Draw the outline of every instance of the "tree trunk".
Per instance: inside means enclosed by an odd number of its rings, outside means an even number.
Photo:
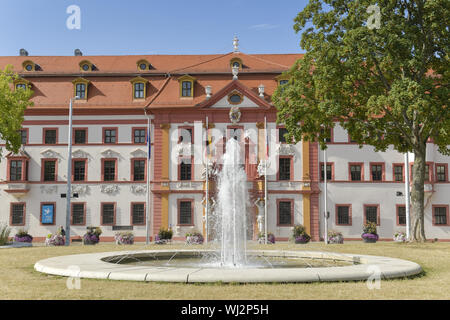
[[[411,241],[422,242],[426,241],[424,225],[424,189],[425,175],[426,153],[426,144],[422,144],[418,149],[414,150],[415,157],[412,172],[411,204],[412,208],[411,223]]]

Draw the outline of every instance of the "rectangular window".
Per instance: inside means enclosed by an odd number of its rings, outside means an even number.
[[[427,164],[425,166],[425,180],[426,182],[430,182],[430,166],[431,165]]]
[[[329,128],[328,131],[328,137],[325,139],[327,143],[328,143],[332,142],[333,132],[333,128]],[[321,131],[322,135],[324,133],[324,129],[322,127]]]
[[[180,163],[179,167],[180,173],[180,180],[191,180],[191,172],[192,168],[191,159],[189,158],[182,158],[181,160],[180,158]]]
[[[394,181],[403,181],[403,165],[394,165],[393,167]]]
[[[28,143],[28,130],[22,129],[21,131],[20,129],[21,139],[21,144],[24,145]]]
[[[447,174],[446,165],[440,164],[436,164],[436,180],[439,182],[446,182],[447,180]]]
[[[285,134],[287,134],[288,132],[289,131],[285,128],[278,128],[278,135],[279,143],[289,143],[286,141]]]
[[[360,164],[356,164],[354,165],[350,165],[350,175],[351,181],[362,181],[362,165]]]
[[[180,201],[179,204],[179,225],[192,225],[192,201]]]
[[[382,181],[383,179],[383,166],[380,164],[371,164],[371,173],[372,181]]]
[[[82,83],[77,83],[76,86],[76,94],[74,94],[80,98],[78,99],[85,99],[86,95],[86,85]]]
[[[86,179],[86,161],[84,160],[74,160],[73,165],[73,181],[85,181]]]
[[[182,97],[189,97],[191,96],[192,82],[188,81],[183,81],[182,84]]]
[[[43,162],[44,172],[43,181],[56,181],[56,160],[44,160]]]
[[[397,219],[398,225],[406,225],[406,207],[404,206],[397,206]]]
[[[279,160],[279,180],[290,180],[291,178],[291,158],[284,158],[280,157]]]
[[[56,144],[57,142],[57,130],[55,129],[44,129],[44,144]]]
[[[287,226],[292,225],[292,201],[279,201],[278,204],[278,225],[284,226],[283,225]]]
[[[146,142],[146,129],[133,129],[133,142],[136,144],[145,144]]]
[[[23,179],[22,170],[23,172],[23,160],[11,160],[10,163],[10,181],[22,181]]]
[[[132,225],[144,225],[145,223],[145,204],[143,203],[133,203],[131,207],[132,207],[132,217],[131,215],[132,221]]]
[[[75,129],[74,132],[74,144],[86,144],[87,139],[87,130],[85,129]]]
[[[365,223],[372,222],[378,225],[379,224],[378,219],[378,206],[374,206],[368,205],[369,206],[365,206]]]
[[[143,83],[135,83],[134,86],[134,98],[137,99],[141,99],[145,98],[144,93],[144,88],[145,84]]]
[[[114,225],[115,223],[115,204],[113,203],[102,203],[101,206],[101,220],[102,220],[101,224],[104,225]]]
[[[332,164],[328,164],[326,165],[327,175],[327,180],[332,180]],[[324,181],[324,165],[325,164],[321,163],[321,181]]]
[[[25,204],[23,203],[11,203],[11,212],[10,225],[13,226],[21,226],[25,225]]]
[[[116,161],[114,160],[104,160],[103,165],[103,181],[115,181],[116,179]]]
[[[133,181],[144,181],[145,179],[146,160],[132,160],[133,170]]]
[[[435,206],[433,207],[434,221],[434,225],[447,225],[448,223],[447,211],[447,207],[445,206]]]
[[[349,225],[351,224],[350,219],[350,206],[348,205],[338,205],[336,214],[337,214],[336,220],[336,224],[339,225]]]
[[[83,203],[72,203],[72,225],[85,225],[85,204]]]
[[[107,144],[115,144],[117,141],[117,130],[115,129],[104,129],[104,143]]]

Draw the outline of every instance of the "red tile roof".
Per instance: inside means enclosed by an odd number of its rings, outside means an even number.
[[[249,54],[232,52],[226,54],[204,55],[138,55],[116,56],[28,56],[0,57],[0,69],[9,64],[13,65],[14,70],[32,83],[34,109],[43,108],[67,108],[67,103],[73,95],[73,85],[71,81],[79,77],[83,77],[91,81],[87,101],[77,103],[78,108],[142,108],[181,107],[195,106],[205,101],[206,96],[204,86],[211,85],[213,95],[232,82],[230,60],[236,57],[242,60],[243,66],[239,73],[239,81],[258,96],[258,85],[265,84],[266,101],[270,103],[270,98],[277,85],[276,76],[289,69],[303,54]],[[139,75],[149,80],[147,91],[147,98],[143,101],[133,101],[131,80]],[[196,79],[193,98],[180,98],[179,82],[177,78],[185,74],[193,75]],[[40,70],[32,72],[23,72],[22,63],[28,60],[32,61],[39,66]],[[96,70],[91,72],[81,72],[79,64],[82,60],[87,60],[95,66]],[[144,72],[138,71],[137,62],[143,59],[147,60],[151,64],[152,69]]]

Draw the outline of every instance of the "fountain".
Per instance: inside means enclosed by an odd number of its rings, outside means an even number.
[[[420,273],[422,269],[417,263],[393,258],[311,251],[294,250],[290,251],[270,250],[246,250],[247,236],[249,197],[247,187],[247,177],[244,169],[241,149],[239,143],[232,138],[227,143],[222,168],[217,180],[218,190],[215,209],[212,216],[215,237],[216,249],[184,250],[155,250],[107,252],[56,257],[38,261],[34,267],[36,271],[63,276],[119,280],[180,282],[188,283],[195,282],[299,282],[365,280],[373,275],[374,270],[381,273],[384,278],[392,278],[410,276]]]
[[[239,143],[233,138],[226,143],[226,152],[223,157],[223,167],[218,178],[218,190],[217,205],[214,213],[216,224],[215,229],[219,230],[218,234],[220,238],[220,264],[224,267],[239,267],[247,262],[246,256],[247,228],[247,206],[249,205],[247,185],[247,176],[242,164],[243,162],[241,149]]]

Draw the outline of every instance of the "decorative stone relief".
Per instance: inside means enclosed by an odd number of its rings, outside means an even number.
[[[62,158],[61,154],[51,149],[46,149],[42,151],[41,154],[43,158],[57,158],[58,160],[58,162],[60,162]]]
[[[269,168],[270,166],[270,162],[266,160],[260,160],[258,164],[257,170],[259,177],[260,177],[264,176],[266,171],[266,167]]]
[[[147,191],[147,186],[145,185],[131,185],[131,191],[133,194],[140,195],[145,194]]]
[[[72,157],[75,158],[85,158],[89,159],[91,158],[90,154],[86,152],[81,149],[78,149],[72,152]]]
[[[78,193],[80,195],[85,195],[89,194],[90,190],[89,186],[85,184],[82,184],[78,185],[72,185],[72,193]]]
[[[58,188],[55,184],[55,186],[48,186],[44,185],[40,187],[41,193],[44,194],[44,193],[47,194],[51,194],[55,193],[56,194],[58,190]]]
[[[176,184],[177,188],[192,188],[192,183],[190,182],[179,182]]]
[[[133,151],[129,153],[135,158],[147,158],[147,152],[140,149],[136,149]]]
[[[212,162],[208,163],[208,174],[210,178],[216,174],[215,172],[214,165],[215,164],[211,163]],[[202,175],[201,173],[202,179],[206,179],[206,164],[204,164],[202,170]]]
[[[279,144],[278,149],[278,151],[279,155],[284,156],[294,156],[295,154],[295,150],[294,145],[290,144]]]
[[[117,152],[111,149],[106,149],[100,153],[106,158],[116,158],[120,157],[120,153]]]
[[[112,195],[119,193],[119,186],[114,184],[109,184],[111,185],[101,185],[101,192],[104,193]]]

